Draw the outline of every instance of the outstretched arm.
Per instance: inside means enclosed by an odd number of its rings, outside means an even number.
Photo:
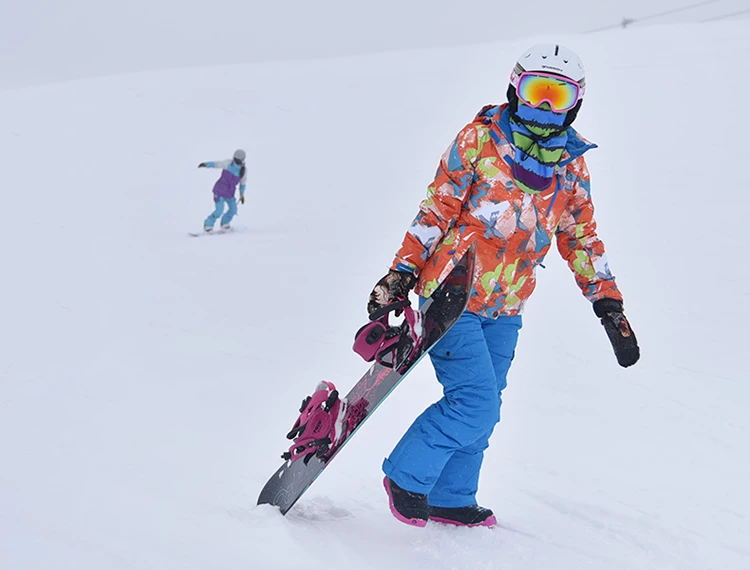
[[[199,164],[199,168],[203,167],[206,168],[217,168],[224,169],[230,164],[231,160],[222,160],[220,161],[215,161],[203,162]]]

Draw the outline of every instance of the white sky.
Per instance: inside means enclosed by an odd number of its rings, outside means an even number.
[[[565,0],[537,0],[530,2],[467,2],[463,0],[388,0],[370,1],[334,0],[269,2],[254,0],[131,0],[127,1],[97,0],[1,0],[0,5],[0,87],[155,68],[315,57],[419,47],[430,47],[523,38],[539,34],[559,34],[568,35],[617,24],[624,18],[643,18],[697,4],[703,6],[643,21],[652,24],[697,21],[748,10],[747,0]]]

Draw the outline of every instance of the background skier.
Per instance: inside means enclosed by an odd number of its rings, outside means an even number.
[[[370,294],[368,313],[407,296],[412,287],[422,297],[427,297],[473,243],[477,249],[472,295],[466,312],[429,354],[445,396],[421,413],[383,464],[384,481],[393,514],[401,521],[423,527],[429,519],[461,525],[491,525],[496,523],[492,510],[477,505],[476,495],[483,454],[496,423],[500,420],[501,395],[514,354],[524,305],[535,288],[535,272],[556,237],[558,250],[567,261],[583,294],[590,300],[609,337],[619,364],[627,368],[640,358],[636,339],[623,312],[622,296],[608,267],[603,243],[597,237],[590,191],[590,180],[583,154],[594,146],[570,127],[580,109],[585,89],[585,70],[577,54],[557,44],[531,47],[519,59],[511,75],[507,104],[484,106],[474,120],[461,131],[443,155],[435,179],[386,276],[381,279]]]
[[[222,173],[219,179],[215,184],[213,189],[215,209],[206,219],[204,223],[204,230],[208,232],[212,231],[217,219],[221,218],[221,230],[230,230],[230,223],[238,211],[235,196],[236,187],[239,183],[240,202],[244,204],[244,194],[246,187],[246,169],[245,164],[246,154],[244,150],[239,149],[235,151],[232,159],[219,161],[203,162],[198,165],[199,168],[222,168]],[[228,210],[224,214],[225,204]]]

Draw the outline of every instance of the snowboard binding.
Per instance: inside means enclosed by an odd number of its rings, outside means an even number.
[[[346,408],[346,401],[340,397],[338,392],[332,382],[322,381],[316,388],[312,395],[305,398],[300,408],[300,414],[291,431],[287,434],[287,438],[294,441],[288,451],[283,453],[281,457],[286,460],[293,462],[301,458],[306,466],[313,457],[326,461],[342,436],[343,421]]]
[[[420,345],[421,331],[420,314],[412,309],[408,300],[401,300],[383,307],[369,315],[371,322],[360,328],[355,335],[353,350],[368,362],[375,361],[383,366],[399,370],[407,368],[418,354]],[[402,310],[405,318],[400,325],[393,326],[389,325],[389,314],[394,311],[398,315]]]

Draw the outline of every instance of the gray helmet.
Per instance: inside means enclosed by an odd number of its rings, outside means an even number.
[[[244,163],[246,158],[246,154],[244,150],[240,149],[237,149],[234,153],[233,158],[238,160]]]

